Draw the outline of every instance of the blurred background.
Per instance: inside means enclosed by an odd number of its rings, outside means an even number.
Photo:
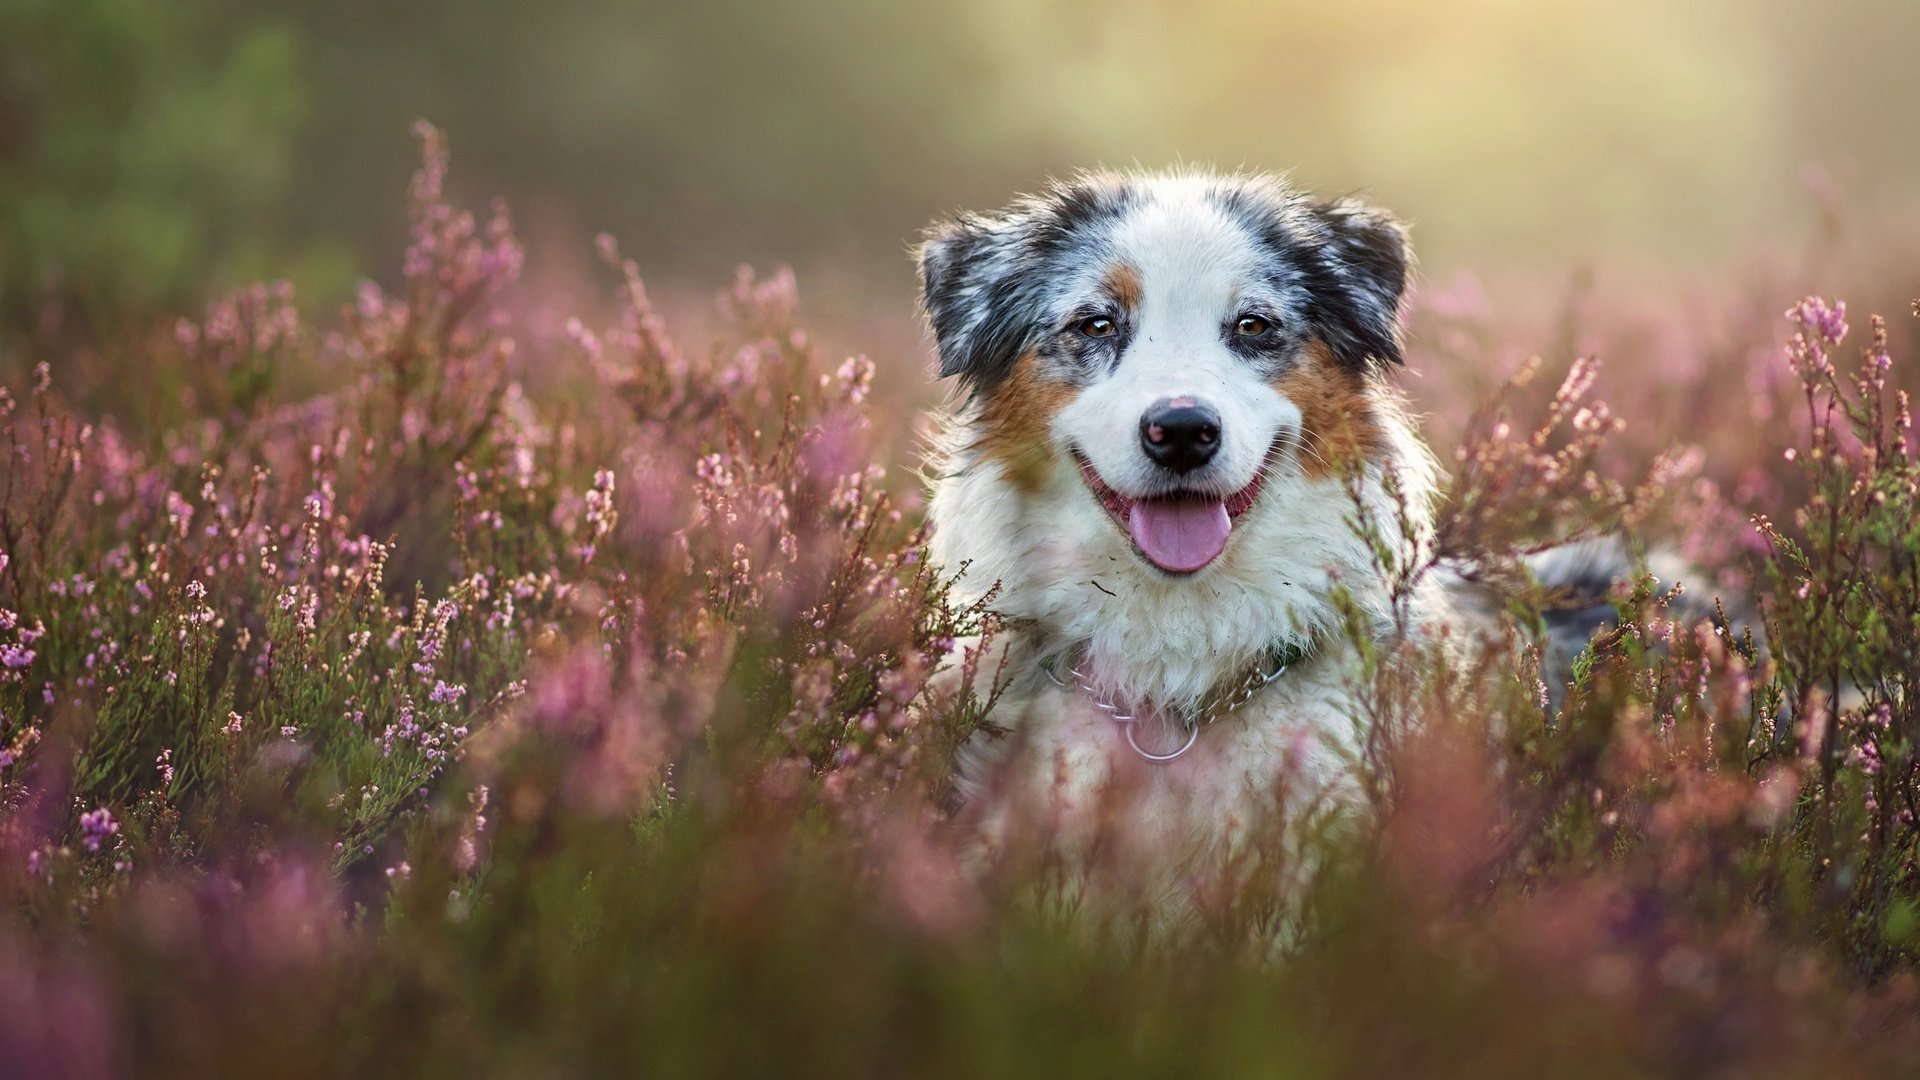
[[[309,310],[343,301],[360,277],[397,278],[415,119],[428,118],[449,133],[455,198],[474,208],[504,195],[528,241],[530,291],[596,288],[592,236],[613,232],[659,292],[703,297],[742,264],[794,266],[810,320],[848,347],[920,350],[908,246],[932,216],[989,205],[1074,167],[1192,162],[1288,170],[1317,191],[1366,193],[1412,219],[1428,282],[1470,278],[1496,305],[1569,280],[1606,282],[1650,293],[1766,260],[1871,261],[1912,245],[1920,199],[1920,2],[1892,0],[1812,4],[1775,0],[1333,2],[1091,0],[864,0],[512,3],[494,0],[284,0],[278,4],[133,0],[0,0],[0,283],[5,339],[15,343],[192,306],[255,277],[292,277]]]

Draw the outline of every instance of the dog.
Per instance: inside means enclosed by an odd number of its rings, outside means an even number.
[[[988,856],[1037,825],[1068,859],[1090,860],[1118,816],[1140,849],[1164,855],[1172,893],[1182,868],[1233,859],[1275,818],[1363,805],[1369,732],[1355,697],[1362,637],[1469,618],[1453,593],[1435,582],[1397,599],[1380,552],[1417,552],[1427,541],[1440,473],[1391,374],[1404,363],[1402,309],[1413,267],[1408,230],[1389,213],[1353,199],[1317,200],[1268,175],[1098,173],[1062,181],[997,213],[965,214],[933,225],[917,251],[923,305],[937,348],[940,375],[958,384],[928,463],[931,560],[954,579],[955,601],[990,606],[1008,625],[978,669],[1003,673],[991,725],[961,747],[955,787]],[[972,638],[955,645],[952,669],[981,644]]]

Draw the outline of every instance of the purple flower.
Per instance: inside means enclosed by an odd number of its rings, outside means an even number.
[[[106,808],[102,807],[81,815],[80,822],[83,835],[83,842],[89,852],[96,852],[100,849],[102,842],[119,831],[119,825]]]
[[[1830,305],[1821,297],[1808,297],[1787,312],[1789,318],[1816,332],[1831,345],[1839,343],[1847,334],[1845,302],[1836,302]]]

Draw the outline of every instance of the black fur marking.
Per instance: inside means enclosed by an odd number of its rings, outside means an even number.
[[[1314,301],[1316,330],[1341,361],[1360,368],[1372,361],[1404,364],[1399,307],[1409,279],[1411,257],[1405,228],[1384,212],[1350,200],[1314,204],[1310,210],[1324,229],[1324,238],[1310,249],[1303,268]]]
[[[919,250],[923,302],[940,351],[940,376],[944,378],[988,366],[976,339],[984,301],[973,294],[983,289],[978,268],[990,260],[1010,258],[1014,235],[1014,224],[979,215],[966,215],[933,226]]]
[[[1353,200],[1310,202],[1271,181],[1242,179],[1215,195],[1219,206],[1237,218],[1270,253],[1269,285],[1277,290],[1304,289],[1309,298],[1309,331],[1322,339],[1342,363],[1361,370],[1376,362],[1404,363],[1399,321],[1399,306],[1410,276],[1411,256],[1405,229],[1390,214]]]
[[[941,377],[957,376],[974,396],[1004,381],[1025,351],[1058,341],[1062,330],[1053,324],[1049,290],[1056,269],[1066,257],[1097,253],[1103,230],[1122,215],[1134,199],[1131,189],[1117,178],[1091,175],[1051,186],[1043,196],[1026,199],[999,215],[965,215],[934,227],[919,250],[923,300],[938,345]],[[1094,343],[1115,361],[1129,334],[1125,332]],[[1073,355],[1085,352],[1076,344]]]

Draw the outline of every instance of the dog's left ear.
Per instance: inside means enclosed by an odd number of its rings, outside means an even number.
[[[1411,273],[1412,257],[1407,228],[1389,213],[1351,198],[1313,204],[1310,209],[1326,232],[1318,251],[1320,273],[1314,275],[1318,331],[1324,341],[1342,361],[1359,369],[1371,362],[1404,363],[1399,310]]]

